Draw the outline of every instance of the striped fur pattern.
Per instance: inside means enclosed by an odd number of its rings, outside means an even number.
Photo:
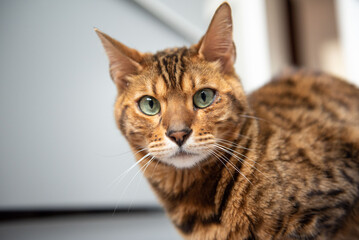
[[[119,92],[115,106],[115,117],[119,128],[128,141],[143,172],[176,228],[185,239],[335,239],[359,239],[358,210],[359,182],[359,89],[342,80],[325,74],[305,71],[293,71],[279,76],[247,97],[243,91],[240,82],[233,69],[235,50],[232,40],[232,24],[229,5],[224,3],[217,10],[207,32],[199,43],[189,48],[178,48],[161,51],[155,54],[144,54],[129,48],[97,30],[110,60],[110,72]],[[153,116],[146,115],[139,109],[138,102],[142,96],[151,96],[157,99],[161,106],[160,112]],[[193,94],[202,89],[214,89],[215,97],[211,105],[202,109],[193,105]],[[184,143],[180,146],[169,137],[168,131],[191,129]]]

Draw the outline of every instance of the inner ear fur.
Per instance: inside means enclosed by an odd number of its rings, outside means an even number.
[[[233,41],[232,32],[232,22],[231,9],[228,3],[222,3],[218,8],[215,13],[213,17],[206,33],[197,45],[198,49],[199,56],[203,58],[208,61],[219,61],[221,65],[223,73],[232,73],[234,70],[233,66],[235,62],[236,57],[236,53],[235,46]]]
[[[128,85],[128,75],[138,74],[142,70],[142,66],[140,64],[144,55],[134,49],[128,47],[104,33],[95,28],[95,31],[99,37],[105,50],[109,60],[110,70],[110,74],[112,79],[118,88],[119,92],[125,90]]]

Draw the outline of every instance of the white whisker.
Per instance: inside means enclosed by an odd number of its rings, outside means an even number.
[[[234,152],[231,152],[225,149],[223,149],[219,146],[215,146],[218,148],[222,150],[227,153],[231,154],[235,159],[235,160],[239,161],[243,164],[246,164],[250,166],[255,169],[256,169],[255,166],[252,165],[248,163],[236,155],[235,154]],[[252,172],[251,175],[252,175],[256,178],[258,177]]]
[[[235,151],[230,150],[232,149],[227,148],[224,146],[217,144],[216,143],[216,147],[217,147],[228,153],[232,154],[236,159],[240,161],[244,164],[246,164],[250,166],[256,170],[260,173],[266,178],[268,179],[268,177],[261,171],[253,165],[249,163],[235,154],[235,153],[239,153]],[[247,159],[248,159],[254,162],[254,164],[258,164],[258,165],[260,164],[253,160],[252,160],[247,157]],[[255,174],[254,176],[256,177]]]
[[[97,154],[99,155],[106,158],[113,158],[117,157],[116,158],[127,154],[131,154],[132,153],[133,155],[132,150],[128,150],[130,151],[126,151],[118,154],[109,155]],[[148,148],[141,148],[140,150],[133,154],[135,155],[140,152],[145,150]]]
[[[115,213],[118,207],[120,201],[123,197],[128,188],[136,177],[141,171],[144,168],[150,163],[150,161],[148,162],[141,167],[131,179],[129,183],[126,186],[122,192],[119,198],[119,201],[114,210],[113,214]],[[150,154],[146,154],[141,160],[142,161]]]
[[[150,156],[150,153],[147,153],[146,155],[141,158],[141,159],[137,161],[129,168],[118,176],[109,184],[108,188],[112,187],[115,184],[119,184],[126,175],[135,167],[140,163],[147,157]]]
[[[249,115],[245,115],[243,114],[238,116],[246,118],[254,119],[262,121],[268,121],[268,120],[261,118]]]
[[[213,156],[217,159],[224,165],[234,181],[235,181],[234,178],[233,174],[231,172],[226,165],[221,159],[222,157],[224,157],[219,154],[214,151],[216,150],[211,150],[207,151],[211,154],[213,154]],[[228,162],[228,159],[227,160]]]
[[[151,177],[152,179],[154,172],[155,172],[160,161],[158,161],[157,159],[156,164],[153,170],[152,171],[150,179]]]
[[[250,151],[252,151],[256,149],[247,148],[233,142],[227,140],[216,138],[217,143],[218,142],[222,142],[220,143],[225,144],[229,146],[233,146],[234,145],[236,147],[240,147],[238,148],[244,149]]]
[[[227,161],[227,163],[228,163],[240,174],[250,183],[252,184],[252,182],[238,169],[236,165],[235,165],[230,161],[231,160],[226,157]],[[218,147],[217,145],[216,147]]]
[[[145,174],[146,170],[151,163],[155,157],[153,155],[152,158],[148,160],[148,162],[144,165],[146,166],[143,171],[143,174]],[[142,181],[142,178],[140,178],[140,180],[137,185],[136,189],[135,193],[136,191],[136,195],[137,195],[139,187]],[[130,210],[133,204],[133,199],[132,199],[130,204],[128,208],[128,212]]]
[[[231,148],[224,146],[218,143],[215,143],[224,148],[225,148],[230,151],[234,151],[233,152],[238,154],[247,159],[251,161],[255,164],[258,164],[260,167],[260,163],[258,163],[254,160],[239,152],[231,149]]]

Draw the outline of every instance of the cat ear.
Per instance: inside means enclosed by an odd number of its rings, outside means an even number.
[[[137,51],[126,46],[95,28],[95,31],[99,37],[101,41],[109,59],[110,69],[110,74],[112,79],[118,87],[119,92],[123,91],[128,85],[128,80],[127,76],[138,73],[142,68],[140,64],[142,58],[142,54]]]
[[[233,67],[236,57],[236,52],[235,47],[232,36],[232,22],[231,9],[228,3],[225,2],[219,6],[214,15],[206,33],[198,44],[198,51],[199,55],[208,61],[218,61],[221,63],[223,72],[228,73],[232,73],[234,69]]]

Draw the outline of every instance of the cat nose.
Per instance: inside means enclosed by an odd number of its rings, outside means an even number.
[[[169,130],[166,134],[171,140],[175,142],[178,146],[182,146],[186,140],[187,140],[190,135],[192,131],[192,129],[187,128],[177,131],[173,130]]]

